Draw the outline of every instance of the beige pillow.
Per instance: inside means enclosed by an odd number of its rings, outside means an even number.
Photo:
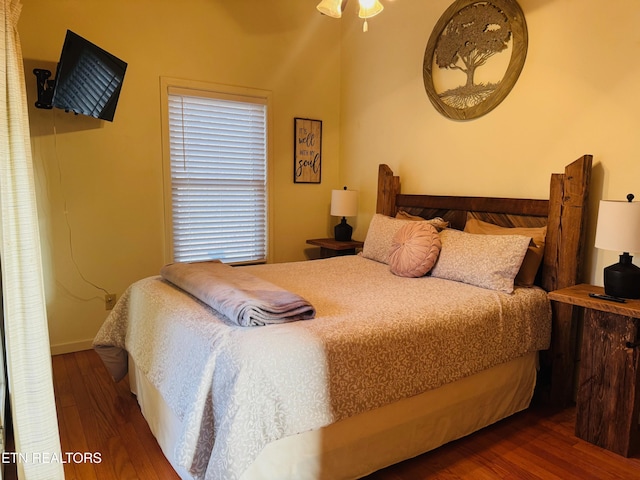
[[[414,215],[402,210],[399,210],[394,218],[399,219],[418,221],[425,221],[433,225],[436,229],[441,230],[448,227],[449,223],[440,217],[436,217],[427,220],[422,217]]]
[[[506,228],[476,219],[468,219],[465,226],[464,231],[470,233],[478,234],[501,235],[521,235],[529,237],[532,239],[519,271],[515,279],[516,284],[522,286],[533,286],[539,268],[543,258],[544,252],[547,227],[520,227]]]
[[[389,264],[391,272],[398,276],[409,277],[421,277],[431,270],[437,259],[440,251],[441,243],[438,233],[435,227],[426,222],[416,222],[414,221],[401,227],[396,233],[393,238],[393,242],[389,256]]]
[[[411,220],[395,218],[380,214],[375,214],[371,220],[362,251],[362,256],[385,264],[389,264],[389,253],[392,245],[394,234],[403,226],[414,221]],[[443,219],[421,220],[426,223],[435,223],[436,229]]]
[[[363,257],[387,264],[393,238],[397,231],[403,226],[412,221],[397,219],[380,214],[375,214],[370,223],[363,247],[362,254]]]
[[[507,293],[512,293],[514,288],[514,279],[520,268],[531,239],[520,235],[488,235],[472,234],[452,229],[447,229],[440,232],[441,248],[439,257],[430,274],[434,277],[453,280]]]

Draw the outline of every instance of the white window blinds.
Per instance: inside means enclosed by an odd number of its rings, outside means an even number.
[[[219,259],[226,263],[253,262],[266,261],[267,251],[267,105],[257,97],[241,100],[200,96],[203,92],[185,94],[183,90],[170,88],[168,94],[173,243],[173,261],[192,261]]]

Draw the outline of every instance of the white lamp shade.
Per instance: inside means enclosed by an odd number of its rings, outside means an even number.
[[[331,205],[331,215],[344,217],[355,216],[357,215],[357,191],[349,190],[332,190]]]
[[[333,18],[341,18],[342,14],[342,0],[323,0],[316,6],[317,10],[324,14]]]
[[[359,0],[360,9],[359,10],[359,17],[365,19],[373,17],[377,15],[385,9],[379,0]]]
[[[599,206],[595,243],[596,248],[621,252],[640,252],[640,202],[617,201],[601,200]]]

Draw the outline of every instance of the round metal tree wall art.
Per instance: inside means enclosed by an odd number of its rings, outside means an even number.
[[[458,0],[447,9],[436,25],[427,45],[423,66],[423,76],[426,92],[435,108],[444,115],[452,119],[467,120],[479,117],[489,112],[504,100],[515,84],[525,62],[528,38],[524,14],[515,0]]]

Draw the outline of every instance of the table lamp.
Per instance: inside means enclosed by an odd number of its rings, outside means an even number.
[[[632,299],[640,298],[640,268],[632,263],[632,257],[628,252],[640,252],[640,202],[633,202],[634,194],[629,194],[626,201],[600,201],[596,231],[595,248],[624,252],[619,256],[619,263],[604,268],[604,283],[605,293],[611,296]]]
[[[341,216],[342,218],[341,222],[334,227],[334,236],[336,241],[351,241],[352,227],[346,222],[346,216],[357,216],[357,191],[349,190],[348,191],[346,185],[343,190],[332,190],[331,205],[331,216]]]

